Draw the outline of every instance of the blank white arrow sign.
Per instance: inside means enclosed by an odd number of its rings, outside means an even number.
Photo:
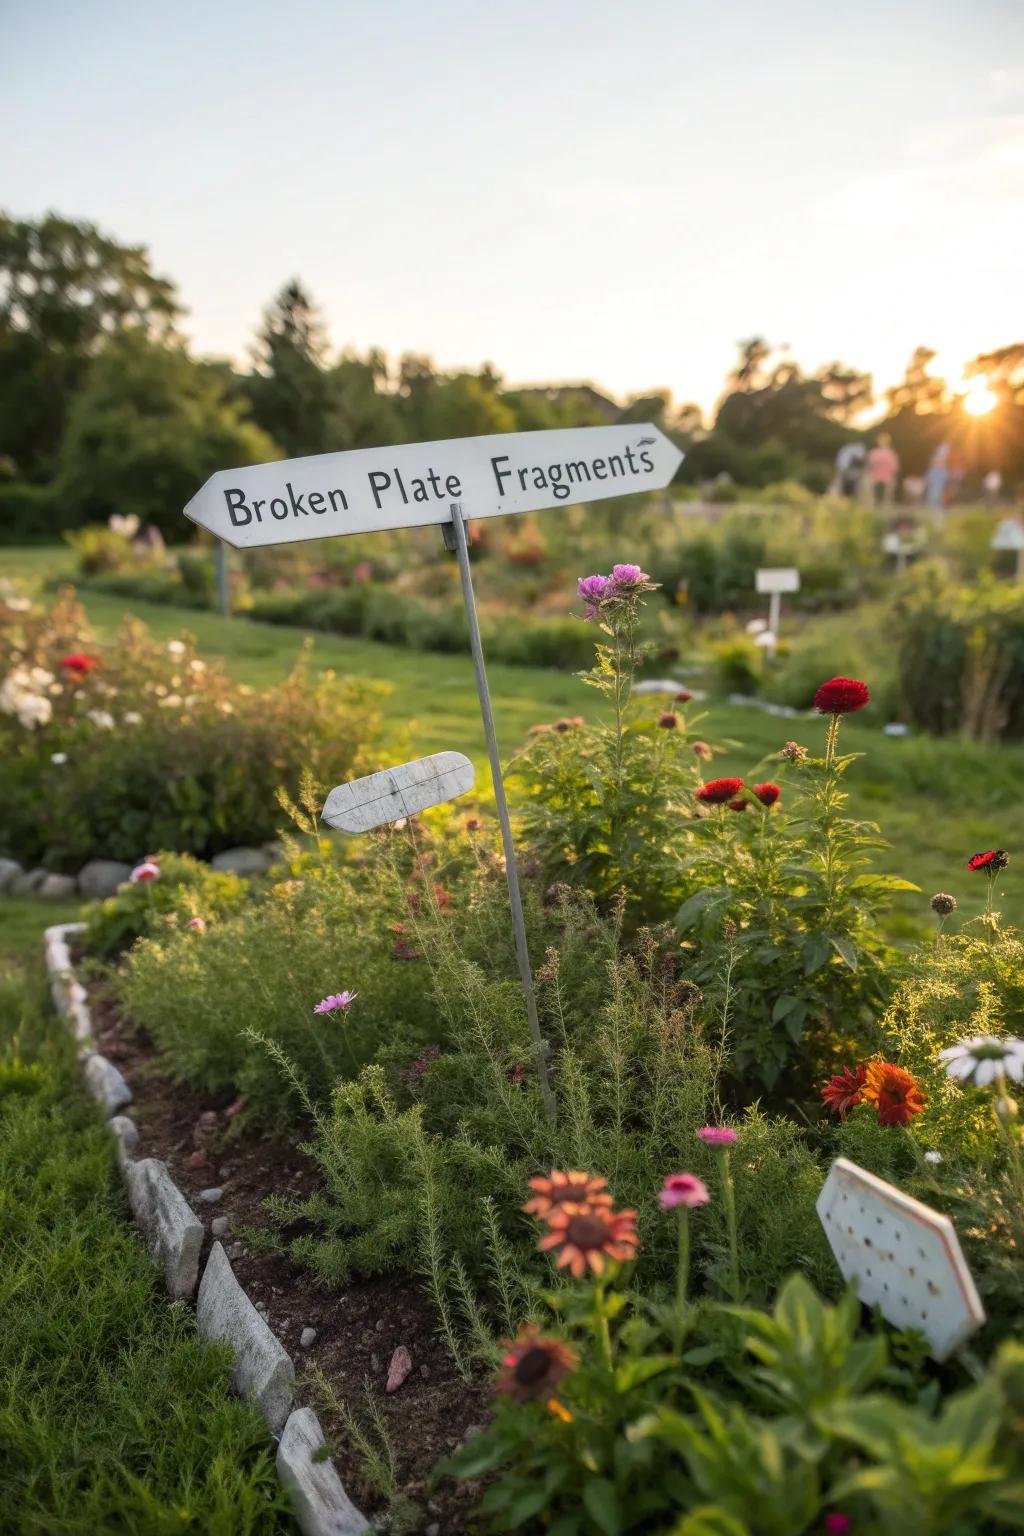
[[[349,833],[360,833],[416,814],[430,807],[458,797],[474,787],[474,768],[463,754],[448,751],[409,762],[336,787],[329,793],[322,812],[322,819],[330,826]]]

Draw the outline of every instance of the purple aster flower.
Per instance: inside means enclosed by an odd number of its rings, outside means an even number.
[[[708,1146],[727,1146],[736,1142],[738,1138],[738,1133],[729,1127],[719,1126],[706,1126],[697,1131],[698,1138]]]
[[[637,564],[617,564],[613,567],[612,580],[618,588],[630,588],[638,586],[648,581],[649,577]]]
[[[577,587],[580,598],[590,605],[596,605],[606,596],[612,583],[610,577],[595,574],[578,580]]]
[[[337,1011],[347,1011],[358,994],[347,990],[340,993],[327,996],[314,1006],[314,1014],[325,1014]]]

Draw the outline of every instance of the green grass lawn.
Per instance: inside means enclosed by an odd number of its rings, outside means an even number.
[[[880,856],[881,866],[922,886],[923,897],[900,897],[895,931],[913,931],[928,918],[925,899],[939,889],[956,894],[964,916],[974,915],[983,907],[985,878],[968,874],[963,865],[972,852],[992,846],[1024,850],[1024,809],[1018,788],[1024,768],[1024,747],[984,747],[955,740],[885,738],[877,728],[852,718],[843,727],[843,746],[867,754],[848,775],[851,812],[878,821],[892,848]],[[463,750],[475,762],[479,784],[487,786],[487,762],[470,658],[417,652],[347,637],[317,635],[313,650],[314,666],[387,682],[391,690],[383,705],[387,734],[414,755],[445,749]],[[305,638],[301,631],[139,602],[126,605],[158,635],[170,638],[186,630],[195,635],[204,654],[221,657],[237,679],[260,687],[283,677],[294,664]],[[495,664],[488,669],[503,760],[509,760],[533,723],[594,710],[596,695],[571,674]],[[720,770],[747,774],[790,736],[819,749],[824,731],[818,719],[779,720],[752,709],[712,703],[700,730],[709,741],[742,741],[715,761]],[[67,551],[0,550],[0,571],[39,581],[53,575]],[[107,635],[118,626],[127,608],[122,599],[83,591],[82,599],[93,623]],[[1024,894],[1014,862],[1001,886],[1001,906],[1008,921],[1024,923]],[[834,657],[822,655],[822,677],[834,670]]]
[[[0,1291],[4,1319],[0,1333],[0,1530],[16,1536],[89,1536],[112,1531],[162,1536],[187,1529],[215,1536],[270,1536],[295,1530],[272,1465],[272,1447],[258,1412],[229,1396],[227,1353],[199,1340],[189,1308],[169,1301],[137,1234],[128,1225],[109,1134],[81,1088],[71,1041],[21,983],[11,978],[0,984]]]

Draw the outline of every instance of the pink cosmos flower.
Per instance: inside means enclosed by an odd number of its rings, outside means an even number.
[[[620,588],[629,588],[638,586],[649,580],[649,576],[637,564],[615,564],[612,571],[612,581]]]
[[[658,1197],[659,1206],[666,1210],[682,1205],[692,1209],[704,1204],[710,1200],[708,1189],[701,1179],[689,1173],[684,1172],[667,1176]]]
[[[161,873],[158,865],[153,860],[146,860],[135,867],[132,871],[129,878],[131,883],[147,882],[159,878]]]
[[[836,1511],[825,1516],[824,1529],[826,1536],[847,1536],[852,1529],[852,1519],[844,1513]]]
[[[728,1146],[738,1141],[738,1133],[729,1127],[719,1126],[706,1126],[697,1131],[698,1138],[707,1146]]]
[[[315,1014],[327,1014],[336,1011],[347,1011],[358,994],[346,990],[340,993],[329,995],[316,1004],[313,1010]]]
[[[191,918],[187,925],[188,930],[201,933],[206,931],[207,925],[206,921],[203,917],[196,915]]]

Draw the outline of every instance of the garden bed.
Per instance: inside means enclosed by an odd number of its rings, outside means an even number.
[[[426,1486],[430,1471],[488,1416],[487,1390],[466,1385],[437,1336],[437,1320],[421,1286],[414,1281],[388,1278],[350,1282],[341,1293],[319,1288],[296,1262],[276,1248],[261,1252],[258,1234],[268,1226],[264,1202],[267,1198],[309,1196],[320,1182],[315,1167],[294,1145],[253,1134],[231,1135],[232,1103],[171,1080],[157,1069],[148,1040],[120,1016],[98,984],[91,985],[89,1001],[96,1045],[119,1069],[132,1091],[131,1114],[140,1132],[139,1156],[160,1158],[205,1226],[201,1265],[213,1241],[212,1222],[225,1216],[230,1228],[221,1237],[238,1281],[296,1361],[298,1373],[297,1404],[308,1403],[318,1412],[344,1485],[370,1514],[379,1497],[421,1505],[426,1526],[436,1520],[444,1532],[453,1531],[474,1490],[472,1484]],[[366,1395],[371,1392],[395,1456],[393,1489],[376,1488],[352,1436],[313,1379],[315,1372],[366,1426]],[[411,1356],[411,1372],[396,1392],[385,1393],[390,1362],[400,1346]],[[386,1463],[390,1451],[369,1420],[369,1431]],[[221,1200],[203,1203],[203,1190],[222,1188]],[[316,1338],[305,1349],[300,1342],[305,1328],[315,1329]]]

